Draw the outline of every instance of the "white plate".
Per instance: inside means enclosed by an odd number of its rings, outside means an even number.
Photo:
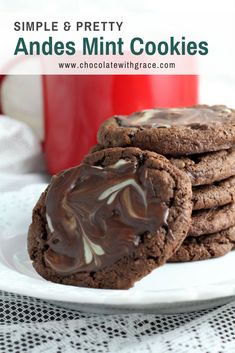
[[[176,264],[168,264],[154,271],[136,284],[134,288],[127,290],[107,290],[83,288],[61,285],[46,281],[34,271],[26,251],[27,230],[31,217],[31,211],[41,191],[45,188],[45,184],[27,187],[20,191],[1,194],[0,205],[0,242],[1,246],[0,255],[0,289],[12,292],[31,296],[55,302],[59,305],[81,310],[97,312],[119,312],[128,310],[165,313],[174,312],[180,312],[211,307],[227,302],[235,295],[235,252],[230,253],[223,257],[216,259],[192,263]]]

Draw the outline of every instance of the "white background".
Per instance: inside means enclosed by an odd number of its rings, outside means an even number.
[[[125,42],[128,42],[127,38],[140,35],[146,39],[156,41],[165,40],[172,35],[179,40],[181,36],[185,36],[187,40],[202,41],[207,41],[209,45],[209,54],[205,56],[197,55],[199,73],[204,75],[209,73],[213,75],[216,73],[230,75],[234,76],[235,68],[235,48],[234,44],[235,28],[234,20],[235,16],[235,0],[229,0],[220,1],[204,0],[191,1],[185,0],[170,1],[164,0],[121,0],[117,1],[111,0],[58,0],[54,1],[43,0],[39,1],[15,0],[0,0],[0,19],[2,13],[2,18],[0,22],[0,31],[2,38],[0,45],[0,57],[9,53],[14,58],[12,54],[16,41],[19,36],[20,32],[14,32],[12,28],[9,24],[4,27],[3,23],[7,16],[2,12],[7,11],[14,14],[13,19],[20,19],[20,13],[28,15],[28,20],[32,20],[35,14],[42,20],[50,19],[53,20],[58,20],[61,15],[64,20],[70,19],[71,14],[76,19],[107,20],[118,19],[124,21],[122,36]],[[34,39],[39,33],[24,32],[24,37]],[[52,37],[66,38],[67,33],[61,32],[57,34],[55,32]],[[69,32],[73,39],[79,38],[79,34]],[[45,41],[48,37],[49,33],[43,33]],[[30,73],[38,73],[38,67],[37,67]],[[110,33],[106,32],[104,36],[108,37]],[[177,73],[187,73],[185,72],[174,72]]]
[[[35,12],[38,14],[43,13],[56,19],[58,14],[73,14],[79,19],[79,15],[86,13],[99,15],[103,14],[127,16],[134,19],[141,15],[142,20],[138,27],[141,33],[150,25],[156,25],[156,28],[170,28],[174,34],[178,31],[183,31],[190,28],[192,36],[195,34],[200,37],[217,38],[218,44],[223,43],[226,47],[231,49],[223,60],[232,59],[235,46],[235,14],[234,16],[235,0],[229,0],[220,1],[202,0],[193,1],[185,0],[172,1],[162,0],[147,0],[149,1],[131,0],[59,0],[54,1],[44,0],[39,1],[25,0],[0,0],[0,13],[4,11],[30,13]],[[6,113],[17,117],[21,119],[30,119],[33,115],[37,121],[41,119],[42,113],[41,103],[42,103],[40,80],[37,78],[28,78],[28,81],[23,78],[12,78],[8,84],[4,92],[7,101],[6,108]],[[226,104],[231,107],[235,107],[235,75],[234,71],[235,65],[235,60],[233,60],[232,70],[226,73],[222,72],[218,68],[208,72],[204,72],[200,77],[200,102],[211,104]],[[12,88],[16,94],[12,96]],[[35,102],[29,106],[29,101]],[[39,134],[42,136],[42,126]],[[19,89],[22,85],[24,81],[23,89]],[[23,97],[29,97],[32,99],[26,99]],[[230,27],[230,32],[226,31]]]

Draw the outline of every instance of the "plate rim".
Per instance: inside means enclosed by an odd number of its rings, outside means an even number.
[[[120,306],[159,305],[179,304],[218,299],[230,297],[235,295],[235,281],[229,281],[207,284],[203,286],[199,285],[188,288],[178,288],[174,289],[174,298],[172,298],[172,289],[158,290],[143,290],[136,288],[129,290],[105,289],[99,289],[73,286],[55,283],[46,280],[42,278],[35,278],[12,269],[0,262],[0,276],[5,275],[0,282],[0,289],[6,291],[26,296],[47,300],[90,305]],[[31,286],[25,285],[28,281],[30,277]],[[41,285],[42,282],[46,283],[47,289]],[[6,282],[6,276],[8,279]]]
[[[224,298],[235,296],[235,277],[234,279],[200,285],[170,289],[159,289],[151,290],[147,289],[133,288],[129,290],[97,289],[64,285],[47,281],[41,277],[34,277],[27,273],[23,273],[12,267],[7,262],[0,260],[0,290],[11,292],[44,300],[59,301],[71,303],[97,305],[120,306],[136,307],[146,305],[154,305],[156,306],[174,304],[179,304]],[[15,191],[9,193],[17,197],[21,197],[22,192],[24,196],[25,189],[30,190],[36,198],[45,187],[46,183],[30,185]],[[46,282],[46,286],[41,284]]]

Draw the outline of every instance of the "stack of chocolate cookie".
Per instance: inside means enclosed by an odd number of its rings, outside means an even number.
[[[211,106],[201,105],[187,108],[156,109],[141,111],[128,116],[116,116],[106,121],[98,132],[98,140],[100,145],[95,149],[120,146],[134,146],[146,150],[154,151],[167,157],[173,165],[187,174],[191,179],[193,195],[192,200],[193,204],[192,223],[186,239],[176,253],[171,257],[170,261],[188,261],[206,259],[223,255],[233,249],[235,245],[235,150],[235,111],[224,106]]]
[[[138,112],[128,116],[115,116],[106,121],[100,128],[98,135],[99,145],[95,146],[79,166],[64,171],[53,177],[49,186],[41,196],[33,211],[33,218],[28,237],[28,251],[34,267],[41,276],[57,283],[98,288],[111,288],[126,289],[156,268],[167,262],[200,260],[220,256],[234,249],[235,239],[235,112],[224,106],[196,106],[187,108],[156,109]]]

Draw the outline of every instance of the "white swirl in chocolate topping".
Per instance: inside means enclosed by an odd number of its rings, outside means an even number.
[[[156,234],[160,227],[167,226],[168,208],[156,195],[151,178],[148,173],[148,169],[143,165],[139,165],[137,159],[134,161],[121,159],[116,163],[107,167],[83,165],[66,171],[54,178],[49,188],[46,199],[47,241],[44,256],[46,264],[57,272],[63,275],[86,271],[96,271],[112,264],[125,255],[132,253],[141,240],[141,236]]]
[[[175,126],[192,126],[196,124],[204,125],[209,124],[217,124],[224,123],[227,119],[228,123],[231,119],[232,111],[225,106],[221,106],[203,107],[198,108],[159,108],[141,111],[128,116],[124,116],[116,117],[118,124],[123,127],[141,127],[168,128]]]
[[[121,190],[129,186],[133,186],[137,191],[141,195],[144,202],[145,207],[147,207],[146,193],[145,195],[145,193],[137,183],[135,180],[131,179],[127,180],[126,180],[107,189],[97,198],[100,200],[102,200],[107,198],[107,204],[109,204],[113,202],[115,198]]]

